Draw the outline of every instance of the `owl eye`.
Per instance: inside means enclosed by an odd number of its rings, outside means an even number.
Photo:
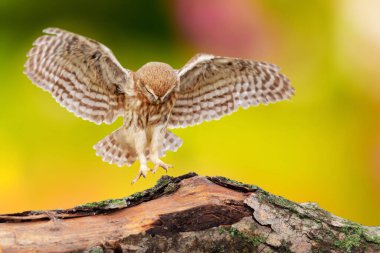
[[[168,89],[168,90],[165,94],[165,95],[161,97],[162,100],[166,100],[169,94],[171,94],[174,88],[173,86],[172,88]]]
[[[149,93],[149,94],[153,96],[153,94],[148,88],[147,89],[145,85],[144,87],[145,91]]]
[[[149,95],[150,96],[154,99],[157,99],[157,96],[150,90],[144,85],[143,84],[144,89]]]

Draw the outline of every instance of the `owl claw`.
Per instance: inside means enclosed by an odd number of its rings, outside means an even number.
[[[160,160],[157,161],[153,163],[155,163],[154,169],[153,167],[152,173],[155,173],[158,169],[159,167],[163,168],[167,173],[168,169],[174,167],[170,164],[167,164],[163,162]]]
[[[147,165],[141,165],[140,168],[138,175],[133,179],[131,183],[132,185],[137,182],[137,181],[142,175],[145,179],[147,175],[148,170],[149,172],[149,167],[148,169]]]

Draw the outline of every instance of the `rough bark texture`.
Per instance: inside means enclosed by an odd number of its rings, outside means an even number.
[[[0,247],[3,252],[380,252],[380,227],[366,227],[335,216],[311,203],[298,204],[271,194],[255,186],[243,184],[221,177],[201,177],[191,173],[175,178],[165,176],[160,179],[155,187],[122,199],[114,199],[82,205],[68,210],[32,211],[14,214],[0,215]]]

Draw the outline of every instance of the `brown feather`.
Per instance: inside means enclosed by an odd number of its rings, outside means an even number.
[[[199,124],[202,122],[220,118],[235,111],[240,107],[246,108],[254,105],[272,103],[285,99],[289,99],[294,94],[294,89],[287,78],[279,72],[279,68],[272,64],[241,59],[199,54],[194,57],[179,71],[180,79],[180,83],[179,90],[177,94],[178,98],[175,103],[172,112],[168,125],[169,128],[184,127]]]
[[[152,90],[156,96],[161,97],[165,95],[169,90],[176,86],[179,80],[178,76],[175,72],[170,65],[164,63],[154,62],[149,62],[143,66],[136,72],[136,76],[142,83],[142,84],[146,86]]]

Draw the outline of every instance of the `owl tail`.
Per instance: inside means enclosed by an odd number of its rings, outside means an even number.
[[[125,131],[121,128],[113,132],[97,143],[94,147],[97,156],[101,156],[103,161],[107,162],[111,164],[116,164],[119,166],[125,165],[129,166],[133,164],[137,157],[134,147],[127,143],[125,135]]]
[[[173,133],[168,130],[166,130],[166,133],[164,137],[163,147],[160,154],[161,157],[165,156],[168,150],[176,152],[178,149],[182,144],[183,143],[182,139],[177,136]]]
[[[125,135],[125,131],[121,128],[120,128],[104,138],[97,143],[94,147],[97,155],[102,157],[103,161],[107,162],[111,164],[116,164],[119,166],[125,165],[129,166],[133,164],[137,158],[137,155],[134,147],[127,143],[127,139]],[[175,151],[182,145],[182,140],[171,132],[167,130],[164,138],[163,147],[160,153],[161,157],[165,155],[168,150]],[[147,149],[147,158],[149,158],[149,152]]]

